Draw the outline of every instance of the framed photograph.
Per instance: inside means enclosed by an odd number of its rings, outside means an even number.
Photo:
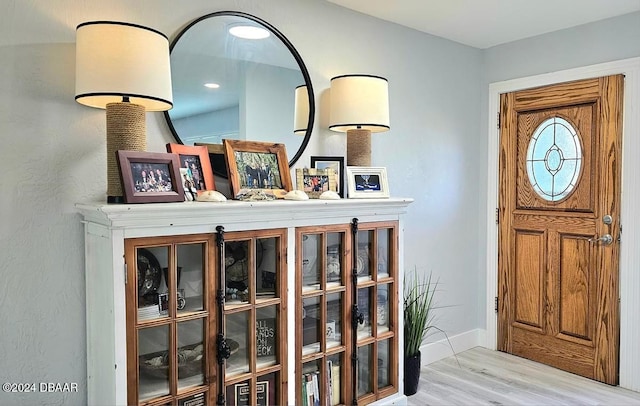
[[[336,191],[336,186],[335,173],[329,169],[313,169],[304,168],[302,169],[296,169],[296,188],[303,191],[311,198],[318,198],[324,192],[330,190]]]
[[[276,318],[258,318],[256,321],[256,344],[257,350],[256,354],[258,358],[271,357],[276,358],[277,340]]]
[[[334,172],[334,175],[336,183],[336,188],[331,190],[335,191],[343,198],[345,197],[344,192],[344,157],[340,156],[311,156],[311,167],[318,169],[328,169]]]
[[[200,143],[197,142],[193,145],[200,146],[204,146],[207,148],[209,155],[209,159],[214,176],[219,176],[224,178],[228,177],[225,157],[224,152],[224,148],[222,144]]]
[[[180,179],[180,162],[177,154],[167,153],[158,153],[117,150],[117,157],[124,194],[125,202],[130,203],[171,202],[180,202],[184,200],[184,192],[183,185]]]
[[[184,201],[194,201],[197,199],[198,193],[195,186],[191,173],[187,168],[181,167],[179,169],[182,183],[184,191]]]
[[[211,166],[208,150],[206,146],[194,146],[171,143],[166,144],[167,152],[178,154],[180,162],[180,167],[186,169],[188,179],[193,185],[198,194],[208,190],[215,190],[215,183]]]
[[[382,167],[367,167],[347,166],[346,170],[347,174],[348,194],[348,198],[389,198],[389,189],[386,168]]]
[[[233,393],[231,393],[231,397],[227,399],[227,404],[235,406],[247,406],[251,404],[250,399],[250,388],[248,383],[242,382],[228,387],[233,389]],[[256,398],[258,406],[272,406],[275,399],[273,399],[269,389],[269,381],[258,381],[256,384]]]
[[[232,196],[236,198],[251,191],[262,191],[267,194],[271,194],[278,198],[282,198],[288,192],[292,190],[292,184],[285,145],[283,144],[249,141],[223,139],[231,192]]]

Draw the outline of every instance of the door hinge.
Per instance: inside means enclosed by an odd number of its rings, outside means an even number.
[[[500,129],[501,124],[500,120],[501,122],[500,115],[500,111],[498,111],[497,116],[497,129]]]
[[[495,215],[495,222],[497,226],[499,223],[499,208],[496,208]]]
[[[127,284],[128,276],[127,269],[127,265],[128,264],[124,263],[124,268],[123,266],[124,274],[124,283],[125,285]]]
[[[621,242],[622,232],[622,224],[620,224],[619,227],[619,229],[617,241],[619,243]]]
[[[499,299],[497,295],[495,298],[495,312],[498,313],[499,307]]]

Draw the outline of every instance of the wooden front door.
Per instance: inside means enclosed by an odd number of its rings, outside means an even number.
[[[616,75],[530,89],[501,95],[500,122],[500,162],[498,292],[498,349],[610,384],[618,384],[619,338],[619,290],[618,285],[620,189],[623,88],[624,76]]]

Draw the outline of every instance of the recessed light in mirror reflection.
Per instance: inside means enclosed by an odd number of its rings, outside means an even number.
[[[237,25],[229,28],[229,33],[239,38],[248,39],[263,39],[269,37],[270,35],[269,31],[263,28],[255,26]]]
[[[220,87],[220,85],[216,83],[205,83],[204,86],[211,89],[216,89]]]

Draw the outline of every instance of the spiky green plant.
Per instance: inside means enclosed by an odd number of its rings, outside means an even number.
[[[447,340],[455,356],[453,348],[445,331],[435,325],[435,318],[434,309],[438,308],[434,300],[439,280],[433,281],[431,272],[427,275],[419,276],[416,269],[414,269],[410,278],[405,277],[404,294],[404,354],[406,358],[418,355],[422,342],[433,332],[441,332]]]

